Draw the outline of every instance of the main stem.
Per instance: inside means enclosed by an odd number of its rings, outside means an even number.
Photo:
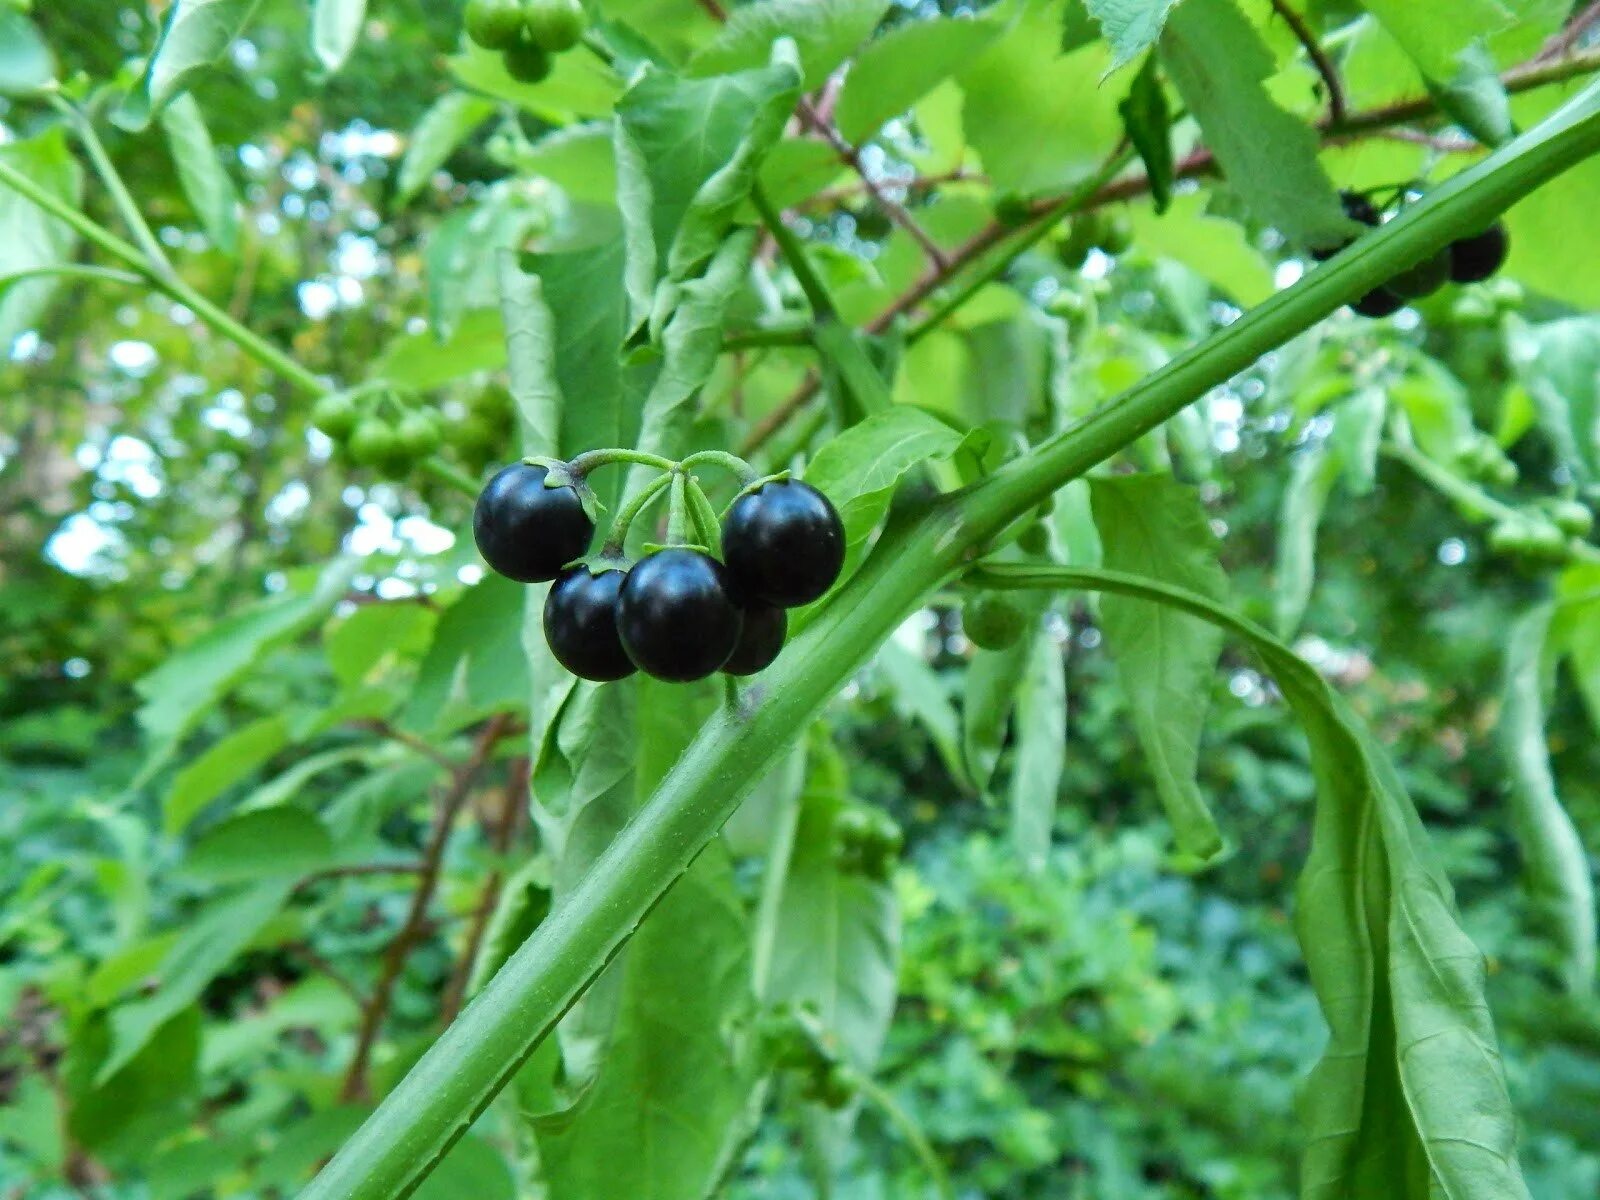
[[[987,540],[1050,493],[1109,457],[1275,347],[1465,231],[1475,230],[1543,183],[1600,149],[1600,87],[1590,87],[1574,102],[1340,256],[1184,355],[1094,415],[982,484],[895,518],[864,565],[785,650],[738,711],[725,708],[714,715],[635,818],[621,831],[586,874],[304,1192],[300,1200],[391,1200],[409,1195],[479,1115],[721,827],[736,806],[849,677],[932,590],[977,555]]]

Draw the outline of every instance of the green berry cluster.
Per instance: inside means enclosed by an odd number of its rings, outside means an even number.
[[[1458,452],[1455,458],[1455,466],[1460,473],[1475,481],[1501,487],[1509,487],[1517,482],[1519,475],[1518,468],[1492,436],[1479,432],[1465,448]]]
[[[419,461],[438,452],[443,441],[444,423],[438,411],[426,404],[407,404],[393,391],[370,389],[352,392],[331,393],[319,399],[312,412],[312,423],[333,441],[340,457],[355,465],[371,468],[389,479],[405,478]]]
[[[1588,507],[1578,500],[1566,498],[1549,498],[1541,501],[1496,524],[1489,533],[1489,546],[1494,552],[1536,562],[1564,563],[1570,556],[1569,540],[1586,538],[1594,529],[1594,515]]]
[[[862,1077],[846,1059],[833,1036],[816,1031],[816,1016],[808,1010],[785,1008],[767,1014],[761,1019],[760,1038],[763,1055],[774,1068],[797,1077],[801,1098],[832,1110],[842,1110],[858,1095]]]
[[[1122,213],[1093,210],[1074,217],[1058,236],[1055,243],[1056,253],[1061,264],[1071,270],[1081,269],[1092,251],[1097,249],[1113,257],[1127,252],[1133,244],[1133,230],[1130,220]]]
[[[886,813],[875,807],[855,805],[843,809],[836,815],[833,826],[835,863],[844,874],[864,877],[879,882],[887,880],[903,848],[904,840],[900,826]]]
[[[501,54],[504,69],[516,82],[535,84],[545,79],[552,69],[554,56],[571,49],[581,43],[587,28],[587,19],[580,0],[468,0],[465,12],[465,27],[468,37],[481,48]]]

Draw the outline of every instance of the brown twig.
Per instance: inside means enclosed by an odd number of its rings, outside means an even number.
[[[916,308],[959,273],[1009,238],[1029,231],[1031,222],[1010,226],[995,220],[948,254],[944,266],[929,270],[868,323],[867,332],[881,333],[902,315]],[[1337,123],[1327,116],[1314,125],[1328,143],[1337,144],[1437,115],[1437,104],[1431,97],[1423,97],[1349,114]],[[1600,70],[1600,51],[1588,51],[1552,61],[1533,60],[1505,71],[1500,78],[1507,91],[1514,94]],[[739,451],[747,456],[761,447],[817,394],[821,378],[813,371],[785,400],[750,431]],[[1151,189],[1148,175],[1133,174],[1105,185],[1078,209],[1085,212],[1142,195]],[[1185,179],[1211,174],[1218,167],[1212,151],[1202,148],[1186,156],[1174,168],[1174,178]],[[1057,210],[1061,196],[1038,199],[1030,207],[1031,221],[1036,221]]]
[[[1562,30],[1548,39],[1534,61],[1548,61],[1565,57],[1575,49],[1584,36],[1600,19],[1600,0],[1575,13]]]
[[[427,911],[435,893],[444,855],[455,822],[468,797],[474,781],[512,723],[510,717],[503,714],[492,718],[478,735],[470,758],[455,770],[448,790],[438,806],[423,854],[422,867],[407,914],[385,952],[376,986],[363,1012],[356,1049],[340,1092],[342,1100],[353,1103],[367,1098],[371,1054],[392,1000],[394,989],[412,949],[422,939],[428,926]]]
[[[448,774],[453,774],[459,769],[459,764],[422,738],[397,727],[387,720],[380,718],[353,722],[355,726],[407,747],[437,765]]]
[[[455,965],[440,1008],[441,1025],[448,1026],[460,1011],[491,918],[498,903],[504,880],[503,870],[498,866],[488,874],[474,910],[464,948]],[[501,808],[490,829],[490,845],[497,858],[503,861],[510,851],[527,808],[530,761],[524,756],[514,760],[509,770]]]
[[[1346,112],[1346,100],[1341,78],[1336,66],[1305,19],[1285,0],[1271,0],[1274,11],[1287,23],[1322,79],[1327,94],[1328,114],[1331,121],[1338,123],[1343,120]]]

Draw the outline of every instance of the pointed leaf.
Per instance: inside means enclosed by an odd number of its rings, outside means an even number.
[[[233,256],[238,251],[240,198],[232,179],[223,168],[197,101],[191,95],[185,94],[173,100],[161,114],[160,122],[168,142],[185,196],[211,242],[224,253]]]

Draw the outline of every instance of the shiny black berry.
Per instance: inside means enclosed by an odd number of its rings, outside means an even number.
[[[781,607],[795,607],[819,599],[839,576],[846,552],[843,523],[831,502],[819,491],[798,480],[772,481],[737,499],[723,524],[724,558],[738,594]]]
[[[633,674],[636,668],[623,649],[617,626],[618,597],[627,573],[612,567],[595,574],[586,563],[563,570],[548,593],[543,614],[543,627],[549,647],[560,664],[577,677],[598,682],[616,681]]]
[[[1366,196],[1354,192],[1344,191],[1339,195],[1346,215],[1351,219],[1367,226],[1376,227],[1381,223],[1381,214]],[[1320,261],[1325,261],[1353,243],[1355,239],[1349,239],[1337,245],[1314,248],[1312,252],[1314,258]]]
[[[722,564],[700,551],[675,546],[652,554],[630,570],[620,592],[617,609],[620,639],[630,659],[647,674],[669,682],[689,682],[712,675],[730,660],[739,641],[743,620],[742,613],[731,597],[727,576]]]
[[[727,674],[741,676],[754,675],[763,670],[775,660],[783,647],[787,633],[787,617],[784,609],[763,605],[744,609],[742,631],[732,656],[722,669]]]
[[[1399,311],[1406,304],[1404,299],[1383,286],[1372,290],[1351,305],[1353,310],[1364,317],[1379,318],[1390,316]]]
[[[1453,242],[1449,248],[1451,278],[1458,283],[1480,282],[1494,275],[1505,263],[1509,250],[1509,235],[1504,223],[1497,221],[1482,233]]]
[[[569,485],[546,486],[548,472],[545,466],[516,463],[501,470],[485,486],[475,506],[473,526],[477,547],[490,567],[503,576],[524,583],[553,580],[565,566],[588,552],[595,528],[575,488]]]

